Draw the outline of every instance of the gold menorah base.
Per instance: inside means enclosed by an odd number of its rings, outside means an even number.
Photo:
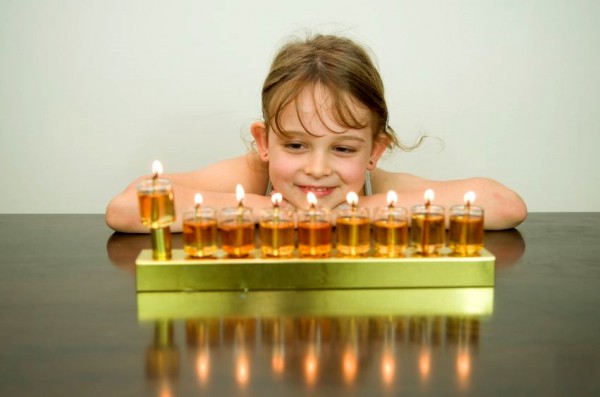
[[[371,257],[350,258],[333,256],[329,258],[263,258],[258,249],[246,258],[233,259],[225,257],[220,252],[215,258],[199,259],[186,258],[184,251],[175,249],[170,260],[153,260],[152,250],[142,250],[136,261],[137,292],[166,291],[244,291],[267,290],[318,290],[343,289],[423,288],[494,287],[494,269],[495,257],[488,251],[483,249],[478,256],[467,257],[445,256],[389,258]]]

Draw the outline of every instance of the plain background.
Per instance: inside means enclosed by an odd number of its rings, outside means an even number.
[[[436,137],[410,153],[396,151],[385,155],[382,168],[408,172],[433,179],[450,179],[481,175],[496,179],[522,194],[531,211],[600,211],[599,161],[597,152],[600,147],[600,2],[579,0],[427,1],[322,0],[284,1],[83,0],[47,1],[0,0],[0,213],[103,213],[107,202],[137,176],[150,173],[151,161],[160,158],[167,173],[188,171],[245,152],[249,123],[260,118],[260,89],[275,51],[289,38],[311,32],[344,34],[371,48],[385,84],[392,125],[404,142],[411,143],[422,134]]]

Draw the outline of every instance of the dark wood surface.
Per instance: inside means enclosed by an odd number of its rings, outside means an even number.
[[[266,318],[204,318],[139,322],[137,316],[134,260],[140,250],[150,245],[147,235],[113,234],[104,224],[102,215],[0,215],[0,396],[86,396],[253,395],[258,396],[355,395],[591,396],[600,395],[600,213],[533,213],[517,230],[486,233],[486,247],[497,256],[493,315],[482,318],[463,316],[418,316],[313,318],[305,316]],[[175,237],[174,246],[181,246],[180,236]]]

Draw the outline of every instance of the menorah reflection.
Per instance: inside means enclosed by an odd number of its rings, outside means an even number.
[[[473,368],[473,358],[479,347],[481,319],[477,317],[411,316],[360,317],[338,317],[283,316],[270,318],[202,318],[182,320],[155,320],[153,339],[146,351],[146,373],[149,378],[162,380],[164,384],[177,379],[184,370],[196,377],[199,385],[206,388],[215,382],[233,384],[242,389],[250,387],[253,381],[291,382],[311,388],[334,384],[351,387],[364,381],[372,385],[376,378],[382,388],[393,388],[401,378],[416,378],[423,384],[430,382],[437,372],[445,376],[452,371],[458,388],[468,388]],[[178,341],[177,335],[184,333],[184,340]]]

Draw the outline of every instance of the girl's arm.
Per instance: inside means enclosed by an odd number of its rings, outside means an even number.
[[[527,217],[527,209],[525,203],[518,194],[496,181],[486,178],[474,178],[446,181],[433,181],[403,173],[388,172],[377,168],[371,174],[374,196],[364,198],[364,205],[371,207],[382,206],[386,205],[387,190],[395,190],[399,197],[398,205],[409,209],[412,205],[424,203],[424,191],[429,188],[433,189],[435,194],[434,204],[442,205],[447,209],[454,205],[463,204],[464,193],[470,190],[474,191],[477,196],[474,205],[482,207],[485,213],[485,228],[491,230],[510,229],[520,224]]]
[[[219,208],[237,205],[235,194],[235,185],[240,182],[244,187],[246,194],[243,204],[256,210],[270,205],[270,198],[264,196],[268,180],[268,172],[262,163],[251,154],[240,157],[219,162],[199,170],[187,173],[166,174],[162,177],[170,180],[173,186],[175,201],[176,221],[171,227],[172,231],[179,232],[182,226],[181,220],[183,211],[194,205],[194,197],[196,193],[202,193],[204,201],[204,205]],[[142,180],[150,177],[150,175],[136,179],[126,189],[111,200],[106,209],[105,219],[108,226],[116,231],[131,233],[145,233],[150,231],[141,224],[138,205],[137,192],[137,186]]]

